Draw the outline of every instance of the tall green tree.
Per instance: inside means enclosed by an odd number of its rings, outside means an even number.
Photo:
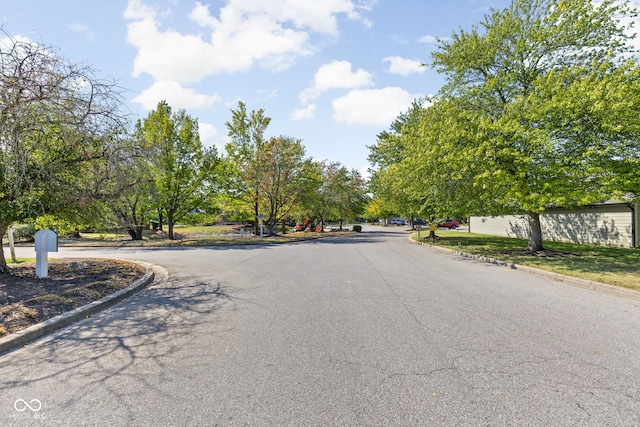
[[[150,112],[145,121],[138,121],[136,133],[142,146],[146,146],[152,156],[153,162],[152,174],[156,204],[167,220],[169,239],[174,239],[174,225],[192,210],[199,207],[207,197],[207,185],[216,180],[217,153],[214,147],[208,149],[203,146],[200,140],[197,120],[190,117],[183,109],[174,113],[166,101],[160,101],[155,111]]]
[[[122,112],[123,101],[117,86],[112,82],[96,78],[91,68],[78,66],[63,59],[54,49],[35,43],[16,40],[6,37],[0,43],[0,237],[13,222],[32,220],[43,214],[61,215],[86,210],[95,199],[106,197],[105,188],[110,192],[113,167],[122,157],[122,136],[128,128],[126,117]],[[3,254],[0,250],[0,273],[9,271]]]
[[[376,195],[374,195],[369,201],[366,206],[363,215],[367,220],[371,221],[375,221],[381,219],[390,217],[396,214],[392,209],[384,203],[386,202]]]
[[[154,165],[150,155],[142,150],[121,162],[118,166],[120,172],[119,178],[122,188],[117,197],[112,200],[106,206],[114,216],[119,226],[127,230],[133,240],[142,240],[144,226],[154,217],[153,213],[157,211],[156,197],[154,183]]]
[[[423,103],[431,103],[432,99],[426,99],[421,102],[415,101],[409,109],[397,117],[388,130],[383,132],[378,135],[376,144],[369,147],[370,151],[369,160],[372,165],[369,188],[375,194],[377,211],[381,209],[393,215],[399,215],[414,218],[424,216],[432,217],[435,213],[436,208],[433,202],[432,194],[434,190],[433,186],[426,188],[424,177],[415,173],[413,165],[417,159],[423,160],[424,143],[426,142],[422,127],[429,110],[424,108]]]
[[[260,214],[260,187],[263,176],[262,152],[265,141],[264,133],[272,118],[264,116],[264,109],[253,110],[248,114],[245,103],[239,101],[237,109],[232,110],[232,119],[226,124],[231,141],[225,147],[229,159],[228,180],[228,189],[234,199],[241,200],[252,210],[254,222],[254,234],[259,234],[259,228],[258,218]]]
[[[319,220],[322,231],[327,220],[335,220],[340,221],[341,227],[344,220],[363,214],[366,206],[369,201],[367,194],[367,184],[365,180],[357,170],[350,170],[338,162],[314,162],[315,176],[315,185],[312,192],[307,193],[297,211],[298,216],[308,217],[314,223]]]
[[[305,148],[300,140],[285,136],[279,136],[268,139],[261,148],[259,160],[263,173],[259,185],[259,194],[261,208],[266,212],[268,231],[270,235],[275,235],[277,224],[284,221],[301,201],[317,188],[317,181],[314,174],[315,170],[313,162],[310,158],[305,157]]]
[[[440,113],[428,115],[431,122],[423,126],[423,134],[429,127],[437,129],[439,139],[427,138],[418,151],[431,154],[444,153],[436,163],[427,159],[430,189],[437,184],[433,178],[450,174],[460,185],[462,195],[474,195],[474,206],[482,205],[485,214],[500,214],[516,211],[525,212],[529,220],[530,236],[528,250],[534,252],[544,249],[539,215],[552,206],[569,207],[602,200],[614,194],[613,187],[623,183],[631,165],[638,162],[638,64],[628,54],[631,50],[627,28],[621,23],[620,18],[638,16],[627,1],[607,0],[596,3],[589,0],[515,0],[506,9],[489,13],[480,24],[469,31],[461,30],[439,44],[438,50],[433,53],[433,66],[448,79],[431,111]],[[448,200],[445,192],[438,191],[439,201]],[[452,199],[462,206],[468,202]]]

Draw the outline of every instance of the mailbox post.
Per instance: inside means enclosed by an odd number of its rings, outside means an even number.
[[[260,241],[261,240],[263,240],[263,234],[264,236],[263,229],[264,226],[263,223],[264,216],[261,212],[260,215],[257,217],[255,218],[259,219]]]
[[[44,278],[48,277],[48,252],[58,252],[58,247],[57,234],[51,230],[40,230],[34,235],[36,258],[36,278]]]

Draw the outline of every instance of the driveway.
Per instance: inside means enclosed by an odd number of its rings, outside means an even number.
[[[635,426],[640,425],[640,304],[636,301],[574,287],[524,272],[477,262],[408,243],[402,230],[373,228],[355,237],[341,237],[288,245],[170,249],[62,249],[58,256],[103,256],[140,260],[165,266],[170,276],[108,310],[63,331],[0,358],[0,423],[4,425],[108,425],[112,426],[257,425],[319,425],[540,426]]]

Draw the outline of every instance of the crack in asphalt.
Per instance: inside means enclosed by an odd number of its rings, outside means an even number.
[[[424,329],[434,334],[442,334],[441,332],[431,328],[420,321],[420,320],[413,311],[400,296],[389,281],[385,278],[381,271],[370,261],[368,257],[364,256],[360,250],[357,246],[355,250],[358,254],[364,261],[367,264],[368,268],[376,274],[393,295],[396,300],[402,305],[404,309],[412,318],[414,322],[419,325]]]

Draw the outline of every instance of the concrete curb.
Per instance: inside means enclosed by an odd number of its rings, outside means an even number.
[[[112,306],[126,299],[144,288],[154,281],[156,275],[153,265],[147,263],[137,262],[147,268],[145,275],[140,279],[128,287],[114,293],[106,296],[99,300],[52,318],[45,321],[9,335],[0,339],[0,355],[27,344],[35,340],[79,321],[87,317]]]
[[[448,248],[439,247],[428,243],[415,241],[411,235],[408,240],[412,243],[432,248],[444,252],[482,262],[489,263],[522,271],[552,279],[552,280],[568,284],[572,286],[604,293],[623,298],[640,301],[640,292],[629,289],[607,284],[579,278],[564,275],[557,273],[495,259],[479,255],[474,255],[457,250]]]

